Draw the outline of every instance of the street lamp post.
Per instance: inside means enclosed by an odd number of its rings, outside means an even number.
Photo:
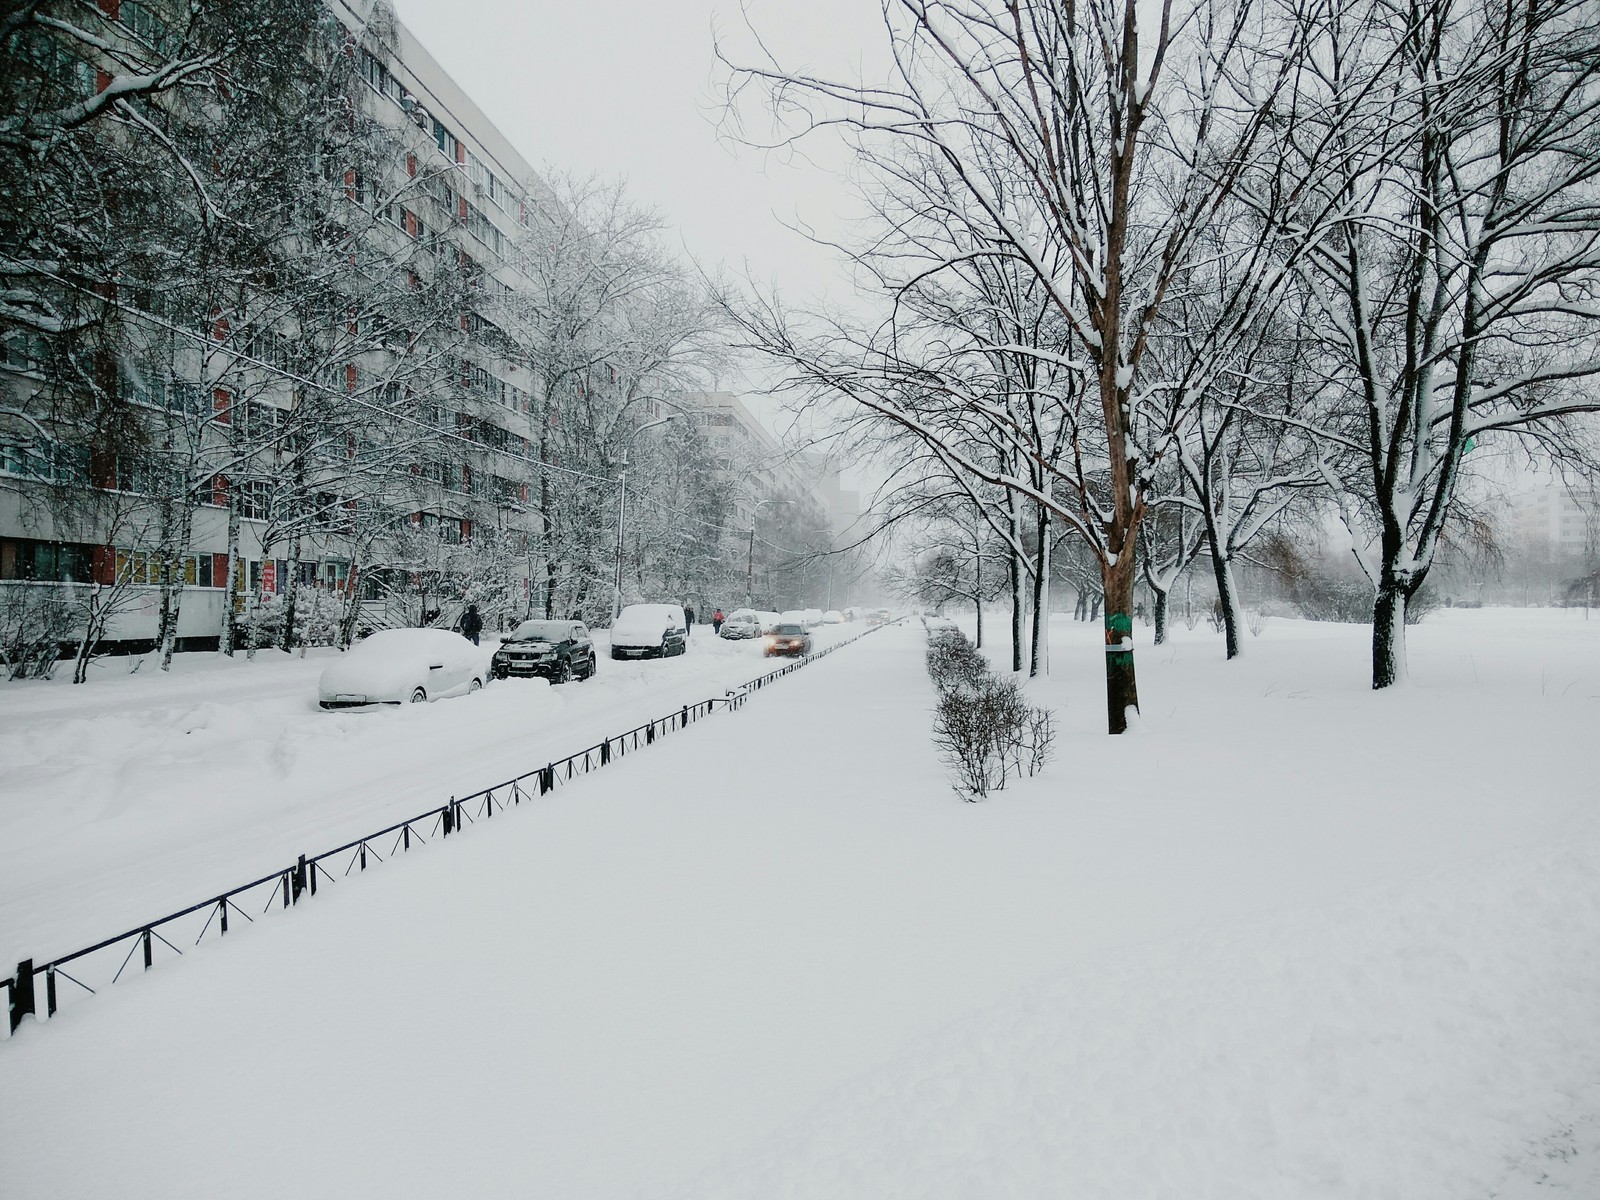
[[[620,613],[622,600],[622,583],[628,464],[632,448],[639,435],[647,430],[674,420],[687,418],[690,414],[683,412],[675,412],[634,429],[625,446],[619,477],[619,508],[614,580],[614,599],[612,617],[613,623]]]
[[[749,537],[747,552],[747,583],[746,608],[753,608],[753,551],[755,536],[755,528],[756,516],[762,506],[766,504],[791,504],[790,500],[767,498],[758,501],[751,511]]]

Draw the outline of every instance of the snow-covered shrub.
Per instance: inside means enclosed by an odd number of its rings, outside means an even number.
[[[62,644],[72,636],[75,623],[71,596],[61,589],[25,585],[0,588],[0,663],[5,664],[8,679],[50,678],[61,655]]]
[[[251,599],[240,621],[240,626],[243,631],[246,645],[251,651],[264,646],[274,646],[281,640],[285,615],[284,606],[280,597],[273,593],[266,593]]]
[[[944,630],[930,636],[926,662],[937,693],[933,732],[935,747],[953,777],[957,791],[969,801],[980,800],[1025,773],[1035,775],[1052,756],[1054,739],[1053,717],[1048,709],[1029,706],[1018,682],[1009,676],[996,676],[960,631]]]
[[[343,612],[340,596],[326,589],[301,585],[296,596],[296,646],[330,646],[336,643]]]
[[[936,687],[943,690],[966,683],[975,683],[988,671],[987,663],[959,630],[945,629],[930,632],[926,654],[927,669]]]

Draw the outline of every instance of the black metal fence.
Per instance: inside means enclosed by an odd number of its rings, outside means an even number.
[[[724,696],[694,703],[504,782],[461,797],[319,854],[299,856],[293,864],[84,948],[38,963],[29,958],[18,963],[13,977],[0,980],[7,990],[7,1038],[26,1015],[53,1017],[69,996],[82,997],[117,982],[137,959],[140,970],[151,970],[158,958],[180,956],[208,938],[226,936],[241,918],[246,924],[317,895],[319,889],[424,844],[458,834],[470,825],[484,824],[529,800],[540,798],[590,772],[637,751],[712,714],[719,707],[738,709],[752,692],[874,632],[869,629],[727,691]]]

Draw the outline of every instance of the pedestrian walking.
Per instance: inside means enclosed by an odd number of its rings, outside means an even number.
[[[725,619],[723,611],[719,607],[712,613],[712,621],[714,633],[720,634],[720,629]]]
[[[460,632],[475,645],[479,645],[479,640],[483,625],[483,621],[476,604],[470,604],[460,620]]]
[[[686,624],[686,635],[691,637],[695,620],[695,611],[687,602],[683,607]]]

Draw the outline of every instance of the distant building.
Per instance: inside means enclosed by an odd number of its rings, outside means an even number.
[[[1523,493],[1512,500],[1512,530],[1519,549],[1527,553],[1542,554],[1558,559],[1575,558],[1600,553],[1600,498],[1593,492],[1575,494],[1564,486],[1552,485]]]

